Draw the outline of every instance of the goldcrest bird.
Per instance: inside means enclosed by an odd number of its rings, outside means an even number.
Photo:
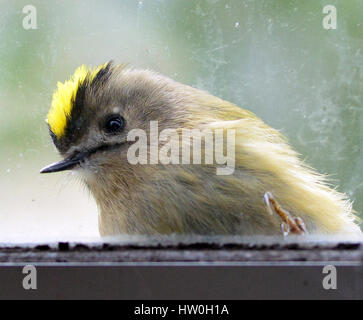
[[[325,177],[303,163],[281,134],[267,125],[252,113],[208,93],[174,81],[166,77],[148,70],[137,70],[121,65],[106,64],[93,68],[79,67],[71,78],[63,83],[58,83],[47,119],[51,137],[63,160],[43,168],[42,173],[73,170],[79,174],[95,199],[99,209],[99,229],[101,235],[134,234],[193,234],[274,235],[283,233],[347,234],[360,232],[351,204],[344,194],[338,192],[327,184]],[[180,153],[170,164],[150,161],[157,147],[159,151],[166,145],[165,141],[155,146],[148,137],[151,133],[151,123],[157,123],[158,132],[168,129],[183,130],[223,130],[223,139],[213,139],[221,143],[226,142],[226,130],[231,130],[234,134],[233,172],[229,174],[216,174],[218,166],[215,160],[207,162],[206,152],[213,147],[204,136],[201,145],[203,162],[195,164],[180,160]],[[147,144],[140,148],[137,153],[144,156],[137,164],[128,159],[131,147],[135,148],[136,139],[128,139],[134,128],[146,133],[147,140],[138,138]]]

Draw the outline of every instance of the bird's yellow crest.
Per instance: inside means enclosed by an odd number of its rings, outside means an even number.
[[[77,68],[74,73],[70,78],[63,83],[59,82],[57,84],[57,88],[53,94],[52,100],[51,107],[48,113],[46,121],[49,125],[51,130],[55,135],[59,139],[64,135],[67,123],[67,119],[70,115],[72,110],[73,102],[80,84],[84,82],[86,78],[91,81],[94,79],[97,74],[101,69],[106,67],[108,63],[104,64],[94,68],[89,68],[84,65]]]

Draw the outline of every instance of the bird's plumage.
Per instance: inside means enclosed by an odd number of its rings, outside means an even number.
[[[77,168],[96,200],[99,210],[99,227],[102,235],[126,233],[158,234],[177,233],[218,234],[239,234],[244,235],[280,233],[281,219],[268,214],[263,199],[265,192],[271,192],[283,208],[304,220],[310,233],[355,233],[359,231],[351,204],[345,195],[328,186],[325,177],[303,163],[278,131],[270,127],[252,113],[208,93],[174,81],[151,71],[134,69],[107,64],[90,71],[78,79],[69,100],[71,107],[66,103],[62,114],[60,105],[64,95],[60,93],[55,94],[48,121],[54,143],[65,158],[80,150],[99,150],[98,146],[116,145],[118,147],[91,153]],[[232,175],[216,175],[216,165],[194,164],[130,164],[127,159],[127,149],[130,145],[126,138],[129,131],[137,127],[149,133],[149,122],[158,120],[160,131],[167,128],[208,129],[235,129],[235,169]],[[112,136],[105,135],[100,124],[111,113],[120,113],[127,123],[123,134]]]

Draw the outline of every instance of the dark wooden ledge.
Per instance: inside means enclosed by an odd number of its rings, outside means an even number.
[[[60,241],[29,243],[0,243],[0,299],[18,298],[25,299],[185,299],[191,300],[196,299],[363,299],[363,239],[316,237],[292,238],[266,237],[245,238],[237,237],[125,237],[97,239],[90,241]],[[34,265],[37,271],[38,285],[37,290],[23,290],[22,283],[24,278],[23,267],[28,264]],[[336,270],[337,278],[337,289],[331,290],[324,287],[323,282],[327,274],[323,271],[327,266]]]
[[[363,241],[359,239],[353,239],[330,237],[294,237],[283,239],[279,237],[254,237],[250,238],[236,237],[184,237],[168,236],[162,237],[127,236],[123,237],[100,239],[85,242],[73,241],[26,243],[21,244],[7,243],[0,244],[0,263],[51,262],[73,263],[78,262],[94,263],[103,262],[108,263],[137,262],[230,262],[251,263],[256,262],[275,263],[294,262],[307,263],[311,262],[320,263],[334,262],[341,264],[352,264],[359,265],[363,264]]]

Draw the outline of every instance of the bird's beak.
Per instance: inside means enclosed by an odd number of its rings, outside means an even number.
[[[71,169],[78,165],[88,154],[88,152],[78,152],[74,154],[61,161],[51,164],[41,169],[40,173],[49,173],[62,171]]]

